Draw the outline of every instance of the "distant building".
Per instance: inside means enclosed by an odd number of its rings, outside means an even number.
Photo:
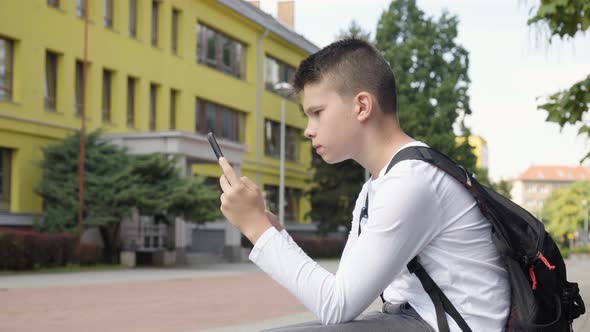
[[[476,161],[476,165],[478,168],[489,169],[489,162],[487,141],[479,135],[470,135],[468,139],[469,144],[474,147],[473,151],[477,159]],[[460,136],[456,138],[456,145],[460,144],[464,141],[464,137]]]
[[[590,180],[590,169],[583,166],[552,166],[541,165],[537,166],[531,166],[527,169],[514,181],[511,193],[513,201],[520,205],[542,220],[542,213],[543,203],[553,189],[564,187],[576,181]]]

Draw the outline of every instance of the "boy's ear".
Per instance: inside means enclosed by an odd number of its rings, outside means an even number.
[[[357,119],[361,122],[364,122],[368,120],[374,110],[374,101],[371,94],[367,92],[362,91],[357,94],[354,99],[356,106]]]

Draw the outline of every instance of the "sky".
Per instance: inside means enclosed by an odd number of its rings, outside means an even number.
[[[539,0],[417,0],[418,7],[431,17],[439,17],[444,9],[459,18],[459,30],[457,42],[469,51],[470,99],[473,114],[465,120],[473,133],[481,136],[488,142],[490,175],[493,180],[516,177],[532,165],[579,165],[580,160],[590,149],[590,140],[576,135],[578,129],[570,126],[561,130],[557,124],[545,122],[547,112],[536,109],[543,97],[568,87],[590,74],[590,30],[566,42],[555,40],[550,45],[542,29],[526,25],[530,8],[537,4]],[[389,7],[390,0],[295,0],[295,31],[304,36],[318,46],[323,47],[333,41],[340,30],[345,30],[353,19],[374,37],[377,24],[382,12]],[[272,14],[276,13],[276,0],[261,0],[261,8]]]

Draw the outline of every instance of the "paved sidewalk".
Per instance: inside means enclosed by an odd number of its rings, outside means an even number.
[[[178,269],[137,269],[96,272],[0,276],[0,331],[21,332],[37,331],[50,332],[96,332],[100,331],[143,332],[227,332],[232,331],[247,332],[316,319],[295,298],[250,263],[237,264],[220,264]],[[568,261],[569,279],[580,283],[586,303],[590,303],[590,259]],[[590,331],[589,315],[585,315],[575,322],[575,331]],[[333,272],[337,269],[337,261],[320,261],[321,265]],[[368,310],[379,310],[381,301],[377,299]]]

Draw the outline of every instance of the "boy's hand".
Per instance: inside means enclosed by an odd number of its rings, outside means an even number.
[[[229,163],[224,157],[220,157],[219,162],[224,174],[220,178],[220,183],[223,193],[221,196],[221,211],[231,224],[237,228],[254,244],[263,233],[272,225],[265,212],[265,206],[262,194],[257,186],[250,180],[246,177],[238,177]]]

